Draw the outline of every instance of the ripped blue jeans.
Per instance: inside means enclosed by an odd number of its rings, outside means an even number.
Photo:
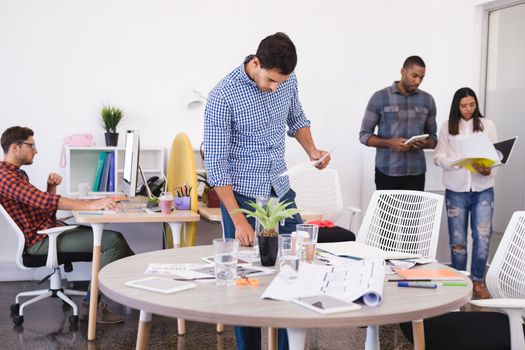
[[[488,257],[490,239],[492,234],[492,224],[494,201],[494,192],[492,187],[481,192],[457,192],[446,190],[445,196],[447,212],[452,263],[452,267],[459,270],[466,270],[468,254],[467,253],[467,231],[469,212],[471,219],[471,227],[473,242],[471,266],[471,276],[473,281],[483,281]]]

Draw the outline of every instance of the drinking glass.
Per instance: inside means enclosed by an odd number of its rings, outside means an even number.
[[[170,192],[162,192],[159,197],[159,205],[161,209],[162,214],[170,214],[172,210],[173,206],[173,199],[174,201],[173,194]]]
[[[78,188],[79,196],[80,198],[84,198],[88,197],[89,191],[90,188],[89,183],[85,182],[78,184]]]
[[[237,265],[239,246],[239,242],[237,239],[229,238],[219,238],[213,240],[214,260],[216,284],[220,286],[233,286],[237,275]]]
[[[313,263],[315,259],[316,243],[317,243],[318,233],[319,226],[312,224],[297,224],[296,227],[296,234],[302,236],[303,240],[303,245],[305,248],[306,262]]]
[[[289,279],[294,279],[298,277],[299,269],[299,262],[302,249],[302,239],[297,239],[297,235],[287,234],[279,234],[279,250],[280,272],[280,276]]]

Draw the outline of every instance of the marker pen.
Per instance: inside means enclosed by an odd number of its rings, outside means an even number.
[[[398,287],[405,287],[420,288],[424,288],[433,289],[437,288],[437,284],[436,283],[420,282],[398,282]]]

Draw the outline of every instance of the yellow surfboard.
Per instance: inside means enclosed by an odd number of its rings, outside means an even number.
[[[167,190],[175,194],[174,190],[179,187],[186,185],[191,188],[190,195],[191,200],[190,209],[197,213],[198,207],[197,180],[193,149],[190,140],[186,133],[182,132],[177,134],[172,144],[169,156],[167,171]],[[194,246],[196,241],[197,222],[190,222],[182,226],[181,233],[181,247]],[[166,244],[167,248],[173,248],[174,244],[173,239],[173,235],[169,226],[166,223],[164,226],[166,234]]]

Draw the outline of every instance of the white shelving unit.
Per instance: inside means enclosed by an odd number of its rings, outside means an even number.
[[[89,183],[91,189],[92,188],[96,173],[98,162],[100,152],[115,152],[115,192],[121,192],[123,183],[124,149],[115,147],[66,147],[67,160],[66,177],[67,194],[72,195],[78,194],[78,184],[85,182]],[[152,176],[161,176],[165,172],[164,159],[164,151],[162,148],[148,147],[141,147],[139,155],[139,163],[147,180]],[[138,183],[140,185],[144,184],[139,174]],[[102,193],[90,191],[91,194],[98,193]]]

